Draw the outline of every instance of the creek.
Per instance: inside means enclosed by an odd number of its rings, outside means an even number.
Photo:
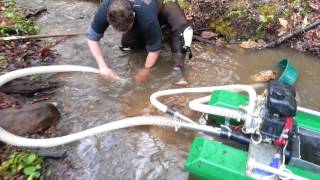
[[[121,35],[109,28],[101,42],[109,64],[117,74],[127,80],[125,84],[103,79],[94,74],[78,73],[67,73],[51,75],[50,79],[62,81],[66,84],[49,100],[57,103],[62,116],[56,130],[58,135],[66,135],[130,116],[146,115],[154,113],[149,102],[149,96],[154,92],[165,89],[179,87],[172,84],[170,50],[169,46],[165,43],[158,63],[151,73],[149,78],[145,83],[136,82],[134,76],[144,63],[146,53],[142,51],[134,52],[123,52],[118,49]],[[139,127],[119,130],[85,139],[56,149],[67,149],[68,159],[72,165],[62,170],[55,165],[51,165],[54,179],[182,179],[189,179],[189,174],[183,170],[183,164],[195,134],[189,131],[180,131],[176,134],[173,129],[168,129],[156,127]],[[250,76],[263,70],[278,70],[275,66],[278,61],[284,58],[288,58],[300,72],[297,82],[295,86],[299,96],[299,105],[319,111],[320,107],[320,77],[319,73],[320,65],[319,58],[285,48],[268,49],[260,51],[245,50],[237,46],[222,48],[209,46],[197,42],[193,44],[193,58],[187,62],[186,73],[190,84],[186,87],[194,87],[233,84],[248,84],[255,83]],[[98,4],[84,1],[50,0],[20,0],[18,3],[33,7],[47,6],[48,12],[37,21],[44,33],[57,33],[86,31],[91,19],[95,12]],[[85,36],[79,36],[66,39],[52,49],[61,55],[57,60],[57,64],[79,65],[97,67],[87,45]],[[192,100],[192,95],[187,98],[181,98],[181,106],[185,106],[184,100]]]

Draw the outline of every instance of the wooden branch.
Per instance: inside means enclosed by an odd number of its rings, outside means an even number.
[[[24,39],[28,39],[45,38],[55,37],[72,36],[83,35],[87,33],[84,32],[78,32],[74,33],[67,33],[51,34],[44,34],[34,35],[18,36],[2,37],[0,37],[0,41],[18,40]]]
[[[319,20],[315,22],[306,26],[303,28],[298,29],[293,32],[288,34],[281,37],[277,40],[270,43],[268,43],[258,48],[260,49],[272,47],[275,47],[290,39],[295,36],[299,34],[304,33],[320,25],[320,20]]]
[[[219,45],[214,41],[207,39],[197,35],[193,35],[193,39],[207,44],[221,47],[221,45]]]

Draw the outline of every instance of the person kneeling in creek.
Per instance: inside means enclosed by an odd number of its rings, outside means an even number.
[[[193,33],[191,26],[189,26],[183,11],[175,2],[169,1],[163,4],[162,0],[104,0],[101,4],[92,22],[87,31],[87,38],[89,47],[99,67],[100,73],[104,78],[114,77],[117,76],[109,67],[105,61],[99,41],[110,24],[116,31],[122,32],[122,36],[120,49],[123,50],[137,49],[145,47],[147,55],[144,68],[137,73],[136,79],[140,81],[145,80],[150,71],[151,68],[155,65],[160,54],[162,36],[161,29],[161,25],[164,25],[170,29],[170,42],[172,54],[172,59],[174,63],[173,72],[178,81],[186,81],[183,75],[184,63],[187,52],[190,52],[190,58],[191,56],[190,47],[191,45]]]

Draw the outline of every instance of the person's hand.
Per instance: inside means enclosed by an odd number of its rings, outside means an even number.
[[[150,75],[151,69],[149,68],[145,68],[138,70],[137,74],[135,76],[135,80],[139,82],[145,82],[148,78],[149,73]]]
[[[109,68],[108,68],[104,67],[106,68],[101,68],[99,69],[100,73],[100,74],[103,78],[107,79],[111,77],[117,77],[117,75]]]

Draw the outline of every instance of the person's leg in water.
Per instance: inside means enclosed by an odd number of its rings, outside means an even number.
[[[184,64],[186,56],[186,51],[183,49],[184,43],[183,37],[181,35],[188,26],[188,23],[185,17],[183,10],[179,7],[177,3],[173,2],[166,2],[168,3],[164,4],[160,12],[159,17],[160,21],[165,23],[170,29],[171,36],[170,37],[170,43],[172,55],[172,59],[174,63],[173,72],[172,72],[175,77],[176,83],[180,85],[184,85],[188,83],[185,77],[184,76]]]

